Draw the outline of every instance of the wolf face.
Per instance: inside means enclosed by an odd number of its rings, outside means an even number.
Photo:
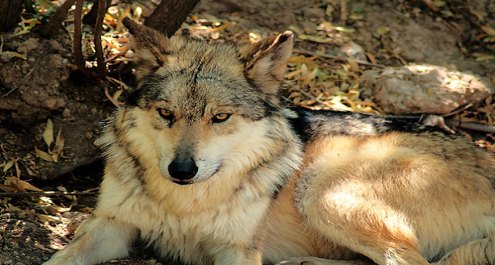
[[[218,172],[235,171],[242,160],[251,161],[247,156],[251,154],[257,157],[268,146],[270,138],[276,138],[277,133],[269,130],[269,118],[281,115],[276,88],[282,79],[285,71],[285,63],[289,56],[292,45],[292,34],[287,32],[265,42],[238,50],[233,46],[226,44],[207,45],[203,42],[178,38],[168,39],[136,24],[129,27],[134,37],[134,48],[136,52],[138,87],[130,96],[129,105],[123,112],[135,127],[128,130],[128,134],[146,135],[146,139],[139,139],[139,142],[149,150],[154,150],[161,175],[178,184],[190,184],[207,180]],[[238,157],[232,158],[232,154],[236,154],[236,150],[244,150]],[[258,52],[253,54],[252,49]]]

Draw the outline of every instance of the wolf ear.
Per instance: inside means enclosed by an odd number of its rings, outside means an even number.
[[[125,17],[122,22],[132,35],[131,44],[131,48],[135,51],[134,60],[137,66],[136,73],[137,78],[139,79],[153,72],[161,66],[163,66],[167,61],[167,55],[170,53],[169,48],[169,39],[161,33],[153,29],[140,24],[127,17]]]
[[[293,46],[293,33],[290,31],[285,31],[277,36],[265,39],[255,44],[241,48],[240,52],[244,62],[244,72],[247,78],[254,81],[263,91],[269,95],[278,96],[278,92],[280,84],[284,77],[287,62],[291,55]]]

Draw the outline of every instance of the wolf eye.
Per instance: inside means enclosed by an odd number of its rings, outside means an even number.
[[[212,119],[212,122],[215,123],[220,123],[225,121],[229,119],[231,115],[232,114],[224,113],[220,113],[215,115],[214,115]]]
[[[163,108],[159,108],[158,111],[159,115],[164,119],[170,121],[172,121],[174,117],[173,113],[172,112],[168,110]]]

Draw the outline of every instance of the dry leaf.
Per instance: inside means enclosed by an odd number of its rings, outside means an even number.
[[[49,149],[53,141],[53,124],[51,120],[49,119],[48,118],[46,125],[46,126],[43,132],[43,135],[42,135],[45,142]]]
[[[0,56],[2,56],[8,58],[8,59],[16,57],[25,60],[27,60],[27,57],[24,55],[17,52],[11,51],[2,51],[4,52],[0,52]]]
[[[50,162],[54,162],[52,156],[49,154],[45,152],[40,150],[35,147],[35,152],[38,157],[46,161]]]
[[[60,216],[56,216],[41,214],[37,214],[38,217],[40,221],[44,223],[49,222],[58,222],[62,221],[63,222],[67,222],[68,220],[69,219]]]
[[[390,27],[386,26],[380,26],[382,27],[378,27],[376,30],[376,34],[377,32],[378,34],[383,36],[384,35],[391,31]]]
[[[115,105],[113,106],[120,107],[124,105],[125,104],[114,99],[112,95],[110,95],[110,93],[106,87],[105,87],[104,91],[105,95],[107,98],[108,99]]]
[[[445,6],[446,4],[446,2],[442,0],[434,0],[433,3],[436,7],[440,8]]]
[[[115,102],[119,102],[119,99],[124,90],[122,89],[117,90],[113,95],[112,98],[113,98]]]
[[[31,184],[16,177],[6,177],[5,180],[5,185],[1,185],[3,190],[4,189],[10,189],[11,192],[24,192],[28,190],[31,191],[42,191],[42,190],[36,187]]]
[[[16,187],[9,185],[0,184],[0,190],[4,191],[5,192],[18,192],[18,189],[17,191]]]
[[[481,26],[481,29],[486,33],[491,36],[495,36],[495,29],[492,28],[488,26]]]
[[[16,178],[12,177],[13,180],[12,181],[19,187],[20,187],[25,190],[41,192],[42,190],[27,182],[18,178]]]
[[[377,64],[377,63],[376,59],[374,55],[370,53],[366,53],[366,55],[369,61],[373,64]]]
[[[347,60],[350,66],[350,70],[356,72],[361,72],[361,69],[359,65],[354,59],[350,58],[347,59]]]
[[[3,172],[7,172],[14,164],[14,160],[11,160],[6,163],[5,164],[3,168]]]
[[[335,42],[331,39],[326,37],[315,35],[299,34],[297,37],[302,40],[306,40],[318,43],[332,43]]]
[[[336,28],[334,29],[340,32],[349,33],[354,33],[355,31],[355,29],[351,28],[344,27],[338,26],[337,26],[333,28]]]
[[[65,141],[63,136],[61,134],[61,128],[58,132],[55,142],[55,146],[53,152],[55,154],[59,155],[61,154],[63,150],[64,144]]]

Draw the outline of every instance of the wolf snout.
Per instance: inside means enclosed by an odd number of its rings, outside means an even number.
[[[193,158],[191,157],[177,157],[168,165],[168,171],[170,175],[173,179],[173,181],[179,184],[189,184],[191,179],[195,176],[198,171],[198,168]]]

